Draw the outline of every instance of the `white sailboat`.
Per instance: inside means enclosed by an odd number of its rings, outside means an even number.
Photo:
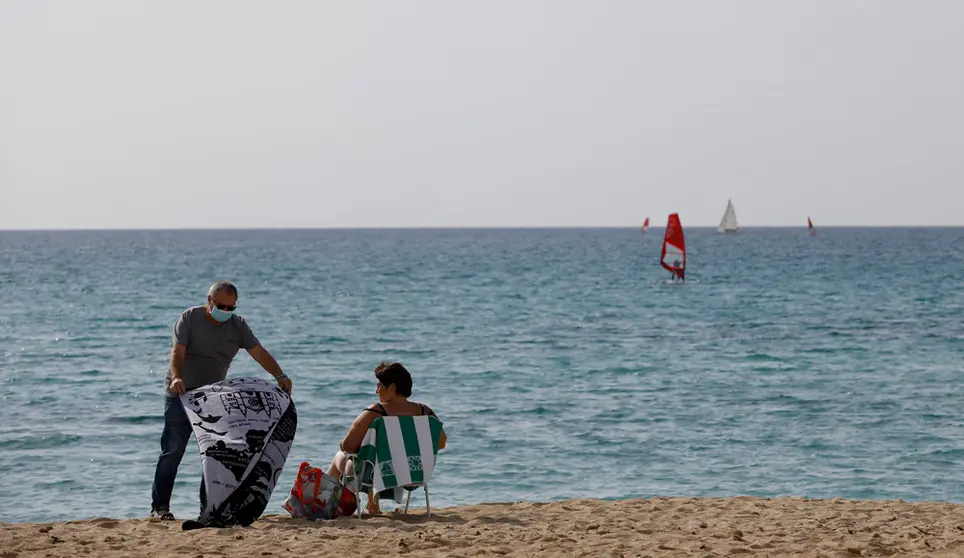
[[[734,208],[731,200],[728,200],[728,204],[723,217],[717,229],[719,233],[730,232],[736,232],[739,228]]]

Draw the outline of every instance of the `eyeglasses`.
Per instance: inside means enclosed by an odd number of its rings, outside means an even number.
[[[221,304],[214,300],[213,298],[209,297],[211,304],[215,307],[220,310],[232,312],[236,309],[236,305],[229,305]]]

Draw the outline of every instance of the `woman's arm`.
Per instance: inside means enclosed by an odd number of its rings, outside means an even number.
[[[443,427],[440,433],[439,444],[439,450],[446,448],[447,437]],[[428,414],[438,419],[438,417],[431,408],[426,405],[423,405],[424,409],[427,410]]]
[[[370,412],[366,410],[361,413],[354,421],[345,437],[340,444],[340,449],[347,453],[355,453],[360,449],[362,440],[371,424],[379,415],[374,412]]]

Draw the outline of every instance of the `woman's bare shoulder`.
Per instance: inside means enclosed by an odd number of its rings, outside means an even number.
[[[382,404],[378,402],[374,402],[364,409],[362,412],[363,415],[370,414],[367,412],[372,412],[378,415],[386,415],[386,410]]]
[[[431,409],[431,407],[426,404],[420,403],[415,403],[421,408],[421,414],[425,415],[429,415],[437,417],[436,413]]]

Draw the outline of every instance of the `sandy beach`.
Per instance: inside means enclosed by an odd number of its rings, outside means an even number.
[[[295,556],[299,557],[404,555],[409,556],[727,556],[741,554],[764,556],[882,556],[893,555],[964,556],[964,506],[944,503],[907,503],[899,501],[809,500],[789,497],[770,499],[742,497],[734,498],[658,498],[620,501],[574,500],[545,503],[489,504],[439,509],[428,519],[422,509],[408,516],[395,515],[317,522],[294,520],[282,515],[267,515],[249,528],[208,529],[183,533],[178,522],[98,519],[48,524],[0,524],[0,558],[100,556],[109,557],[196,558],[226,556]]]

